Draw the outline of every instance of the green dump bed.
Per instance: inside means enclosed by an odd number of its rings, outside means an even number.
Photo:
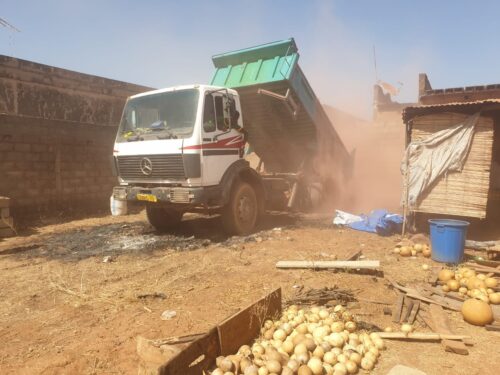
[[[211,82],[212,85],[232,88],[238,91],[241,102],[244,125],[248,132],[250,145],[264,163],[267,172],[297,172],[302,167],[313,166],[318,172],[338,175],[338,171],[346,173],[350,165],[350,156],[309,84],[298,64],[299,54],[293,38],[282,41],[213,56],[213,60],[216,70]]]

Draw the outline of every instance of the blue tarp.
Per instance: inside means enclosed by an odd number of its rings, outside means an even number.
[[[372,211],[369,215],[360,215],[362,220],[346,225],[353,229],[367,232],[376,233],[380,235],[387,236],[392,234],[401,232],[403,221],[403,217],[398,214],[392,214],[383,209],[377,209]]]

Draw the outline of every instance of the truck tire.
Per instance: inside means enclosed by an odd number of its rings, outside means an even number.
[[[165,232],[170,230],[176,227],[180,222],[182,218],[183,213],[173,209],[159,206],[147,205],[146,210],[147,218],[149,222],[157,231],[161,232]]]
[[[254,189],[250,184],[243,182],[236,182],[232,189],[229,201],[223,208],[221,217],[223,226],[227,233],[237,235],[248,235],[253,231],[257,223],[259,211],[257,195]]]

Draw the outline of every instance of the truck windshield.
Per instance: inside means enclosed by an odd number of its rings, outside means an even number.
[[[129,99],[126,104],[121,121],[117,139],[119,142],[134,141],[142,139],[158,139],[185,138],[189,137],[192,133],[196,118],[199,93],[198,89],[187,89],[185,90],[173,91],[155,94]]]

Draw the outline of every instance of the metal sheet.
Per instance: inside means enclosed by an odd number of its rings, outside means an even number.
[[[424,105],[411,106],[407,107],[403,110],[403,121],[406,122],[412,119],[413,117],[423,115],[440,112],[466,110],[464,111],[473,112],[479,110],[486,106],[492,105],[496,107],[496,105],[500,104],[500,99],[488,99],[484,100],[469,102],[457,102],[440,104]]]

